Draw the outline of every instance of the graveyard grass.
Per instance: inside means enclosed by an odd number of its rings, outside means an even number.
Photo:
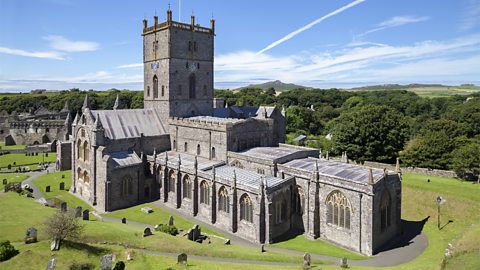
[[[6,150],[13,149],[24,149],[25,147],[25,145],[11,145],[7,146],[3,143],[0,143],[0,147],[1,147],[0,149]]]
[[[66,171],[55,172],[42,175],[39,177],[33,180],[34,185],[41,191],[43,195],[47,200],[51,200],[56,199],[67,203],[68,208],[74,208],[80,206],[84,209],[88,209],[93,210],[93,207],[88,204],[84,201],[69,193],[69,190],[71,186],[71,170]],[[65,182],[65,190],[60,190],[60,182]],[[45,192],[45,188],[50,184],[50,192]],[[66,176],[62,180],[62,175]]]
[[[25,154],[15,153],[9,153],[11,154],[1,155],[0,158],[0,166],[2,169],[2,171],[6,171],[9,164],[12,165],[12,170],[9,171],[14,171],[18,167],[28,167],[33,170],[39,168],[38,164],[43,161],[52,163],[56,161],[56,153],[48,153],[48,157],[42,157],[42,152],[37,156],[25,156]],[[14,161],[15,163],[17,165],[14,165]]]
[[[0,172],[0,183],[2,183],[2,192],[4,187],[3,183],[3,179],[7,179],[8,183],[18,183],[23,181],[27,179],[29,175],[17,173],[7,173],[1,174]]]

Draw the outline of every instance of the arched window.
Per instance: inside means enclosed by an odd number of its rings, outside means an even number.
[[[172,169],[169,173],[168,182],[168,191],[171,192],[175,192],[175,183],[176,185],[175,173]]]
[[[244,220],[249,222],[253,222],[253,208],[252,203],[250,198],[247,194],[243,194],[240,199],[240,220]]]
[[[217,158],[216,157],[215,147],[212,147],[211,154],[211,158],[213,159]]]
[[[90,181],[89,175],[87,171],[85,170],[83,174],[83,179],[85,183],[89,183]]]
[[[188,148],[188,144],[186,141],[184,144],[184,152],[187,152]]]
[[[83,149],[82,144],[80,140],[78,140],[77,143],[77,158],[79,159],[83,159]]]
[[[83,182],[83,176],[81,168],[78,168],[77,171],[77,178],[78,180],[82,180]]]
[[[227,190],[224,186],[222,186],[219,191],[218,200],[219,201],[218,210],[221,211],[228,213],[229,213],[229,198]]]
[[[147,86],[147,97],[150,97],[150,86]]]
[[[383,231],[387,229],[391,224],[391,218],[390,220],[391,212],[391,199],[389,194],[388,191],[385,191],[382,196],[381,205],[381,231]]]
[[[195,74],[191,74],[189,78],[189,98],[191,99],[195,99],[196,97],[196,79]]]
[[[200,155],[201,151],[200,144],[197,145],[197,150],[196,151],[197,155]]]
[[[158,79],[156,75],[154,75],[153,80],[153,94],[154,98],[158,98]]]
[[[210,205],[210,197],[209,186],[207,182],[206,181],[202,181],[200,185],[200,203],[207,204],[205,205]]]
[[[334,224],[334,225],[348,229],[350,229],[351,206],[344,194],[339,191],[334,191],[328,196],[326,201],[327,207],[327,223]]]
[[[83,153],[84,151],[83,157],[84,161],[88,162],[89,160],[89,145],[87,141],[85,141],[83,145]]]
[[[192,183],[188,175],[185,175],[185,177],[183,179],[183,198],[186,198],[191,199],[192,197]]]
[[[157,180],[160,185],[161,185],[162,181],[162,175],[163,177],[162,169],[161,165],[158,165],[156,173],[157,175]]]
[[[161,87],[161,96],[163,97],[165,94],[165,88],[163,84]]]
[[[127,176],[124,176],[122,180],[122,184],[121,195],[123,196],[132,195],[133,193],[133,186],[132,179],[130,176],[126,175]]]

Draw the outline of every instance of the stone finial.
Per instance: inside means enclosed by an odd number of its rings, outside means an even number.
[[[89,108],[90,110],[90,104],[88,99],[88,95],[85,95],[84,101],[83,103],[82,110],[86,108]]]
[[[398,173],[402,172],[401,171],[399,158],[397,156],[396,160],[396,164],[395,171]]]
[[[71,120],[71,115],[69,111],[65,120],[64,125],[68,126],[69,125]]]
[[[326,154],[326,160],[327,160],[331,159],[329,157],[329,151],[327,151]]]
[[[165,168],[168,164],[168,154],[169,153],[165,152]]]
[[[344,156],[345,160],[345,164],[346,162],[348,165],[349,162],[347,154],[347,151],[345,151],[345,158]]]
[[[119,108],[120,104],[120,99],[118,94],[117,94],[114,105],[113,106],[113,110],[117,110]]]
[[[154,161],[156,161],[157,157],[156,148],[154,148],[153,153]]]
[[[213,180],[215,180],[216,176],[216,170],[214,165],[212,168]]]
[[[98,130],[102,129],[103,127],[102,123],[101,122],[100,118],[97,114],[97,117],[94,124],[95,125],[95,129]]]
[[[268,116],[267,112],[267,108],[265,107],[263,107],[263,117],[266,118],[267,118],[267,114]]]
[[[68,101],[65,101],[64,106],[61,111],[62,112],[66,112],[69,111],[67,112],[71,111],[69,109],[69,105]]]
[[[268,183],[266,177],[263,177],[263,185],[266,190],[268,187]]]
[[[373,172],[372,168],[369,168],[368,180],[368,184],[373,185],[374,183]]]
[[[78,111],[73,121],[72,125],[77,125],[80,118],[80,113],[79,115]]]

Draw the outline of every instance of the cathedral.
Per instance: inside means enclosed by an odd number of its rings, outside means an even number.
[[[167,11],[167,21],[159,23],[156,15],[152,26],[143,19],[144,109],[122,109],[118,99],[112,110],[91,110],[87,96],[81,111],[72,122],[72,131],[69,139],[58,143],[58,169],[72,169],[72,187],[70,191],[102,212],[112,211],[147,202],[155,202],[178,210],[197,219],[256,243],[271,243],[291,234],[302,233],[310,239],[321,239],[366,255],[373,255],[384,245],[399,234],[401,209],[401,172],[367,168],[349,163],[346,155],[338,162],[322,156],[319,150],[285,144],[285,111],[266,106],[229,108],[232,113],[213,97],[213,74],[215,22],[212,18],[209,27],[200,27],[191,16],[191,24],[173,21],[171,11]]]

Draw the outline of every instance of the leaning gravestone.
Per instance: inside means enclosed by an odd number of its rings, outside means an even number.
[[[87,209],[83,211],[83,220],[89,220],[89,210]]]
[[[127,219],[125,218],[126,217],[122,218],[121,222],[123,223],[121,224],[126,224],[127,223]]]
[[[174,220],[173,216],[170,216],[169,219],[168,225],[171,226],[175,225],[174,224]]]
[[[143,237],[147,237],[148,236],[153,235],[150,228],[148,227],[147,226],[144,230]]]
[[[25,244],[36,243],[37,241],[37,229],[33,227],[32,227],[27,230],[25,240]]]
[[[305,253],[303,257],[303,269],[308,270],[306,269],[311,269],[311,255],[309,253]]]
[[[47,264],[46,270],[54,270],[56,265],[56,260],[57,259],[53,258],[49,260]]]
[[[108,254],[103,256],[100,258],[100,264],[101,262],[100,269],[103,270],[111,270],[112,268],[112,264],[113,256],[112,254]]]
[[[58,251],[60,248],[60,240],[59,240],[55,238],[53,240],[52,238],[51,246],[51,248],[50,246],[51,251]]]
[[[82,208],[81,206],[77,206],[75,209],[75,218],[80,218],[82,215]]]
[[[195,224],[192,229],[192,241],[196,241],[200,238],[201,232],[201,230],[198,224]]]
[[[50,186],[46,186],[45,189],[46,192],[50,192]]]
[[[177,260],[177,264],[187,264],[187,254],[183,253],[181,254],[179,254]]]
[[[61,205],[61,210],[62,212],[66,212],[67,210],[67,203],[66,202],[62,202]]]
[[[59,185],[59,189],[61,190],[65,190],[65,183],[63,182],[62,181]]]

